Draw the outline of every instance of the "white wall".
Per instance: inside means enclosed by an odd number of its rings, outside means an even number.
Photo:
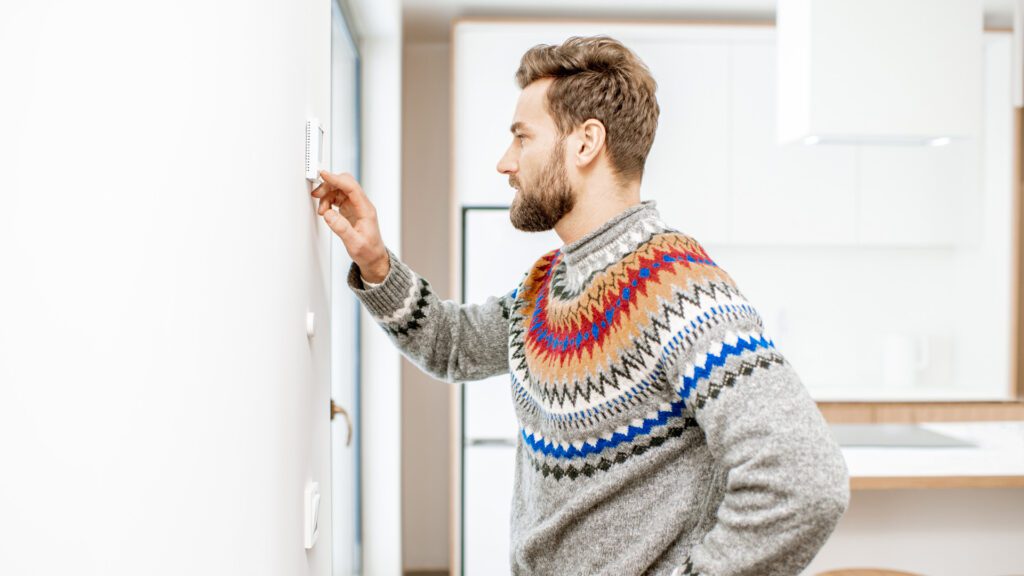
[[[304,331],[307,308],[327,319],[328,230],[316,216],[302,172],[304,120],[311,115],[328,119],[330,6],[327,0],[182,1],[169,3],[99,0],[92,2],[6,2],[0,5],[0,430],[0,574],[327,575],[330,569],[330,517],[323,516],[319,544],[309,553],[302,546],[302,494],[308,478],[330,486],[328,408],[329,331],[324,321],[311,342]],[[330,510],[329,492],[320,510]]]

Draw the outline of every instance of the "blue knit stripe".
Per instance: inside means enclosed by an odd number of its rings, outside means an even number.
[[[714,368],[724,365],[730,356],[737,356],[746,351],[755,351],[759,348],[773,348],[773,343],[762,336],[758,338],[751,338],[750,341],[739,338],[736,345],[723,344],[721,355],[708,354],[704,365],[695,370],[694,377],[683,377],[683,387],[679,389],[680,399],[671,403],[669,410],[660,410],[656,417],[644,420],[640,427],[629,425],[626,434],[614,432],[611,439],[598,438],[596,445],[584,443],[581,449],[570,444],[566,449],[547,440],[536,438],[534,434],[526,434],[525,429],[521,429],[521,435],[528,446],[536,452],[540,452],[546,455],[561,458],[581,458],[634,440],[637,436],[650,434],[655,427],[666,425],[670,417],[679,417],[682,413],[687,399],[700,380],[709,377]]]
[[[593,453],[601,452],[607,448],[613,448],[623,443],[631,441],[640,434],[649,434],[655,426],[665,425],[670,417],[681,415],[684,407],[685,400],[680,400],[671,404],[670,411],[659,411],[657,417],[653,419],[645,419],[640,428],[629,426],[626,434],[615,432],[610,440],[603,438],[598,438],[596,446],[586,443],[579,449],[572,445],[567,448],[554,445],[545,440],[536,440],[533,434],[527,435],[525,430],[520,431],[524,440],[534,451],[541,452],[546,455],[562,458],[581,458]]]
[[[677,390],[680,396],[685,400],[696,387],[700,380],[708,377],[713,369],[724,365],[729,356],[739,355],[745,350],[755,351],[759,348],[774,348],[773,343],[762,335],[760,338],[753,338],[748,341],[741,338],[733,345],[722,343],[722,353],[718,356],[708,355],[706,361],[703,366],[695,368],[693,377],[683,377],[683,387]]]

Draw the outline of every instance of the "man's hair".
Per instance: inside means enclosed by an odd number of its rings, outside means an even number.
[[[547,110],[555,120],[561,139],[587,119],[594,118],[603,123],[606,131],[606,146],[620,185],[642,177],[647,156],[654,140],[660,111],[655,94],[657,85],[648,68],[634,53],[618,41],[605,35],[587,37],[572,36],[559,45],[539,44],[529,49],[523,56],[515,77],[520,90],[538,79],[554,77],[546,95]]]

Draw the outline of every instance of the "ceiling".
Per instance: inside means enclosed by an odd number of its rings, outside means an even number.
[[[451,19],[462,16],[565,17],[600,19],[668,19],[773,21],[777,0],[514,0],[401,0],[404,42],[448,42]],[[982,0],[985,11],[985,26],[1008,29],[1012,26],[1013,0]]]

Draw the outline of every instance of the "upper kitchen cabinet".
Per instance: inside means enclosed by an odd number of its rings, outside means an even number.
[[[1009,149],[1004,145],[987,149],[984,142],[989,133],[1000,128],[985,120],[996,114],[1006,114],[1013,107],[1005,83],[1010,73],[1005,59],[1010,43],[1009,34],[989,32],[983,38],[983,75],[976,79],[965,79],[963,90],[973,102],[971,120],[972,129],[967,139],[954,140],[943,146],[863,147],[860,155],[861,179],[858,207],[860,242],[865,245],[918,245],[977,246],[982,240],[982,229],[986,207],[1010,195],[1010,188],[998,185],[986,175],[986,155],[996,156]]]
[[[731,143],[732,215],[732,240],[738,244],[852,244],[856,239],[854,212],[857,193],[857,171],[855,148],[848,146],[828,146],[778,145],[776,134],[776,69],[774,34],[768,30],[758,41],[735,41],[731,48],[730,70],[732,79],[730,93],[731,123],[727,125]]]
[[[940,246],[974,242],[971,232],[977,230],[978,211],[974,209],[980,196],[981,174],[977,153],[979,144],[976,136],[969,140],[955,142],[942,146],[863,146],[860,150],[860,191],[856,208],[859,242],[863,245]]]
[[[658,85],[659,124],[641,187],[641,197],[656,200],[667,223],[711,246],[969,246],[977,244],[984,214],[976,201],[984,185],[982,149],[985,78],[965,79],[977,104],[972,136],[940,146],[839,143],[777,145],[776,31],[770,26],[545,22],[480,22],[458,21],[454,28],[453,112],[454,140],[453,181],[455,200],[459,205],[509,205],[514,197],[507,178],[496,171],[497,163],[511,142],[509,130],[519,92],[514,79],[522,55],[535,44],[559,44],[572,35],[607,34],[625,43],[649,66]]]
[[[981,215],[975,203],[982,185],[980,157],[981,95],[985,86],[981,78],[974,84],[976,111],[972,136],[940,146],[861,144],[776,144],[776,51],[773,39],[756,42],[735,42],[732,47],[731,120],[732,244],[756,244],[898,246],[951,246],[975,243]]]

